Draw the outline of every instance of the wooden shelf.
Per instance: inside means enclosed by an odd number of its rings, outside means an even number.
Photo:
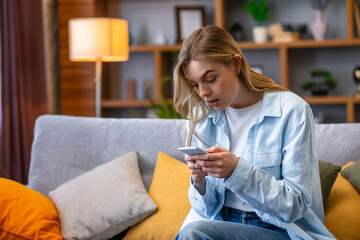
[[[120,108],[137,107],[141,108],[142,107],[151,107],[151,104],[149,100],[118,100],[114,99],[110,100],[109,99],[107,100],[102,100],[102,104],[101,105],[103,109],[108,108],[106,109],[115,108]],[[172,99],[168,99],[166,100],[168,104],[173,104],[173,100]]]
[[[360,46],[360,39],[353,39],[349,40],[345,39],[330,39],[319,42],[312,40],[302,40],[291,42],[278,43],[270,42],[260,44],[252,42],[237,42],[241,49],[275,49],[286,48],[290,49],[303,48],[318,48],[345,47],[349,47]],[[153,45],[148,45],[130,46],[130,52],[134,53],[139,52],[153,52],[157,51],[164,52],[176,51],[180,51],[181,47],[181,43],[176,45],[165,45],[161,46]]]
[[[345,104],[349,103],[360,104],[360,97],[348,96],[303,96],[302,98],[307,102],[310,104]],[[147,107],[151,106],[150,101],[146,100],[111,100],[107,99],[109,100],[102,100],[102,107],[105,108],[116,108],[137,107]],[[172,103],[172,99],[168,99],[167,101],[170,105]]]
[[[130,46],[130,51],[131,53],[135,53],[140,52],[140,53],[145,52],[153,52],[157,51],[164,52],[179,51],[181,48],[181,44],[176,44],[178,45],[146,45]]]
[[[120,108],[137,107],[149,107],[151,106],[150,101],[146,100],[102,100],[101,106],[105,109],[106,108]]]
[[[302,98],[310,104],[322,104],[326,105],[327,104],[339,104],[356,103],[360,103],[360,99],[359,97],[349,96],[311,96],[307,97],[304,97]]]
[[[60,0],[58,4],[59,6],[59,18],[60,28],[59,33],[60,51],[61,101],[62,108],[60,113],[85,116],[94,116],[94,84],[88,80],[93,78],[94,70],[94,65],[89,63],[73,63],[69,61],[68,54],[68,25],[67,23],[69,19],[82,16],[91,17],[99,15],[108,15],[107,10],[112,1],[84,0]],[[262,44],[257,44],[253,42],[237,42],[241,49],[255,51],[277,51],[274,61],[278,61],[279,69],[272,69],[280,74],[277,77],[282,86],[292,89],[293,82],[298,80],[291,78],[295,68],[290,64],[303,51],[296,51],[299,49],[325,49],[320,53],[337,51],[336,48],[355,48],[354,54],[356,54],[360,46],[360,39],[354,30],[353,0],[346,0],[342,3],[346,13],[346,35],[341,39],[329,39],[319,42],[312,40],[302,40],[285,43],[277,43],[269,42]],[[161,96],[169,87],[161,82],[163,76],[171,74],[172,65],[173,65],[171,52],[179,51],[181,48],[181,44],[176,44],[172,45],[148,45],[130,46],[130,54],[145,54],[152,55],[153,73],[154,84],[153,88],[154,99],[159,100]],[[360,98],[349,96],[305,97],[303,97],[309,104],[318,105],[331,105],[342,104],[346,106],[347,122],[354,122],[356,109],[355,105],[360,104]],[[228,10],[232,2],[229,0],[213,0],[214,24],[222,27],[228,29]],[[150,107],[151,103],[147,100],[124,100],[102,99],[102,109],[125,108],[131,108],[136,107],[143,108]],[[118,72],[114,73],[115,77],[111,75],[112,71],[110,68],[110,81],[118,80]],[[353,49],[344,49],[349,52]],[[137,64],[131,62],[128,64]],[[172,99],[167,101],[171,103]],[[305,54],[309,54],[307,50]]]
[[[360,97],[350,96],[313,96],[309,97],[304,97],[302,98],[310,104],[319,105],[327,105],[342,104],[346,105],[346,110],[347,114],[346,118],[348,123],[354,123],[355,121],[355,104],[360,104]]]
[[[319,42],[312,40],[301,40],[292,42],[278,43],[270,42],[259,44],[252,42],[238,42],[238,45],[243,49],[273,49],[286,48],[290,49],[294,48],[318,48],[341,47],[347,47],[360,46],[360,39],[354,39],[350,40],[344,39],[328,39],[330,40],[326,40]]]

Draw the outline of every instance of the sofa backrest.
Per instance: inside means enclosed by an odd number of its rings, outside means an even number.
[[[338,165],[342,166],[351,161],[355,162],[360,161],[360,123],[339,123],[337,124],[316,124],[315,129],[316,149],[318,158],[325,161],[331,162]]]
[[[77,117],[61,115],[42,115],[36,121],[34,131],[34,139],[32,147],[28,186],[33,189],[38,191],[47,196],[49,191],[53,190],[59,185],[85,172],[90,170],[96,166],[110,161],[130,151],[136,151],[138,155],[140,171],[146,188],[149,189],[152,179],[158,153],[161,151],[175,158],[183,160],[184,156],[176,147],[185,145],[186,129],[184,120],[156,119],[128,119]],[[126,171],[126,169],[119,169],[119,171]]]
[[[130,151],[134,151],[138,153],[140,169],[145,187],[149,189],[152,179],[158,153],[161,151],[182,161],[185,156],[176,149],[186,143],[186,131],[185,120],[155,119],[126,119],[79,117],[60,115],[43,115],[36,120],[34,131],[34,139],[32,147],[28,187],[38,191],[47,196],[48,192],[54,189],[59,185],[99,165],[110,161]],[[360,161],[360,124],[320,124],[315,126],[318,157],[323,160],[342,165],[350,161]]]

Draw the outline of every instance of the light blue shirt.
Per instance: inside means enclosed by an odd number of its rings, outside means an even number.
[[[263,101],[256,123],[250,128],[247,141],[247,159],[240,158],[238,165],[230,177],[226,179],[206,176],[206,192],[203,197],[194,187],[192,179],[189,191],[189,198],[192,208],[184,224],[200,218],[207,219],[222,220],[221,212],[225,199],[225,188],[229,189],[245,200],[254,208],[256,213],[262,220],[287,230],[292,239],[335,239],[323,224],[324,218],[318,162],[315,151],[313,115],[309,105],[302,99],[292,92],[269,92],[264,94]],[[229,149],[230,145],[228,124],[224,112],[212,110],[206,119],[202,120],[197,126],[196,130],[200,137],[210,145]],[[194,136],[191,145],[208,148]]]

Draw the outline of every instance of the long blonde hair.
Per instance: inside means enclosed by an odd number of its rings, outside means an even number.
[[[207,144],[198,135],[195,131],[196,124],[205,118],[209,113],[211,109],[206,103],[195,91],[185,77],[184,69],[191,60],[200,60],[225,64],[230,64],[235,54],[241,55],[242,60],[238,77],[250,91],[256,92],[275,91],[288,91],[288,89],[278,85],[273,80],[268,77],[258,73],[251,69],[246,60],[240,48],[236,42],[228,32],[222,28],[215,26],[205,26],[194,31],[188,38],[184,40],[179,56],[178,60],[175,66],[173,75],[174,85],[174,106],[177,112],[183,117],[189,119],[189,133],[187,141],[187,145],[191,144],[192,135],[194,135],[207,146]]]

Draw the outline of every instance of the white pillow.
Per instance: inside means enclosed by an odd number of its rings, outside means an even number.
[[[108,239],[139,222],[156,210],[157,206],[148,194],[144,186],[140,175],[137,156],[136,152],[132,151],[110,162],[96,167],[90,171],[83,174],[59,186],[48,194],[55,204],[60,215],[61,233],[65,239]]]

